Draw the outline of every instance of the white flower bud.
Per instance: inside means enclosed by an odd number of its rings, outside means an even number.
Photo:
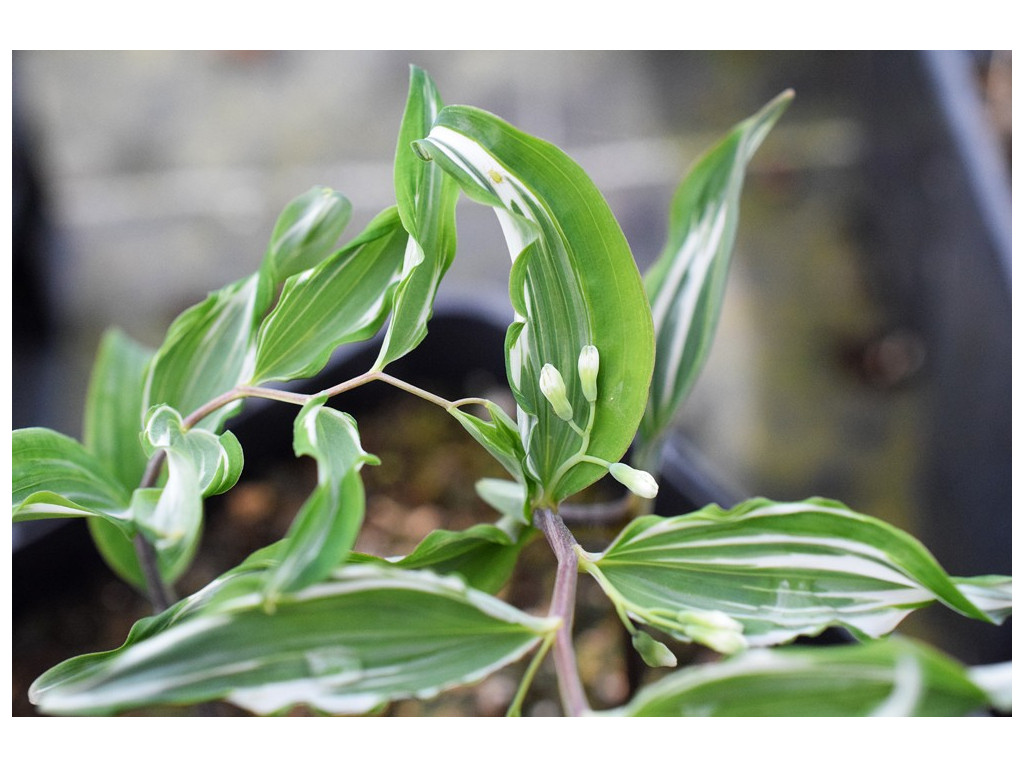
[[[578,362],[578,371],[584,395],[588,402],[595,402],[597,398],[597,377],[599,369],[599,354],[597,348],[592,345],[586,345],[581,351]]]
[[[565,385],[562,377],[558,370],[551,364],[545,364],[542,368],[540,376],[540,389],[549,402],[559,418],[566,421],[571,421],[573,417],[573,410],[567,398]]]
[[[658,492],[658,485],[653,476],[644,471],[635,469],[623,463],[614,463],[609,466],[609,470],[613,477],[633,493],[644,498],[654,498]]]
[[[706,611],[700,610],[681,611],[676,618],[686,633],[694,640],[724,654],[733,654],[745,649],[747,645],[743,632],[743,625],[719,610]]]

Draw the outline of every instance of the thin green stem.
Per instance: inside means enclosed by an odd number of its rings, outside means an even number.
[[[489,404],[490,406],[492,402],[484,398],[468,397],[451,402],[451,407],[456,408],[460,408],[469,405],[478,405],[486,408]]]
[[[521,707],[527,693],[540,666],[555,640],[555,634],[550,634],[545,637],[526,670],[515,695],[506,712],[506,717],[521,717]]]
[[[632,636],[636,633],[636,629],[629,617],[625,601],[621,594],[608,580],[600,569],[577,547],[577,552],[579,567],[596,580],[612,603],[621,621]]]
[[[582,432],[574,422],[569,422],[570,426],[581,436],[581,445],[575,454],[564,461],[555,472],[549,486],[553,489],[567,472],[581,461],[589,461],[600,464],[601,460],[588,457],[586,453],[589,447],[590,438],[595,420],[596,412],[596,402],[590,402],[588,420],[586,428]],[[606,468],[608,463],[603,463]]]
[[[541,508],[534,513],[534,525],[544,534],[556,557],[557,563],[555,582],[549,614],[562,620],[555,636],[553,656],[563,708],[569,716],[582,716],[590,710],[579,674],[572,642],[572,630],[578,567],[578,543],[556,512],[548,508]]]
[[[205,417],[236,400],[253,397],[301,405],[305,405],[313,396],[270,388],[250,386],[237,386],[200,407],[183,419],[183,425],[186,429],[190,429],[200,422]]]
[[[397,388],[401,389],[447,410],[451,409],[454,404],[448,400],[383,372],[376,372],[376,378]]]
[[[376,371],[369,371],[365,373],[321,391],[309,397],[325,397],[329,398],[356,388],[370,382],[377,380],[382,374]]]

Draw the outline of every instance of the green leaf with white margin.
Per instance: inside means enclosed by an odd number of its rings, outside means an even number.
[[[186,310],[171,325],[162,345],[151,362],[148,371],[144,400],[147,407],[165,404],[186,415],[249,379],[255,358],[255,325],[261,275],[255,274],[209,295],[206,300]],[[227,417],[241,406],[234,402],[205,417],[198,425],[216,432]]]
[[[288,277],[316,266],[336,248],[337,241],[351,218],[352,206],[347,198],[334,190],[321,186],[316,186],[289,202],[278,218],[272,233],[261,270],[267,273],[273,283],[280,283]]]
[[[362,525],[365,503],[364,491],[359,471],[365,463],[378,464],[380,460],[363,450],[355,420],[349,415],[324,406],[325,399],[316,399],[304,406],[294,421],[294,448],[297,456],[312,456],[317,462],[318,484],[295,518],[289,530],[279,563],[269,571],[265,593],[268,606],[273,606],[283,593],[298,590],[324,578],[347,557]]]
[[[952,577],[952,581],[960,591],[965,596],[995,621],[1000,623],[1011,615],[1012,609],[1012,578],[1007,576],[990,575],[974,577]]]
[[[131,339],[117,328],[104,333],[91,376],[86,400],[83,435],[84,447],[96,457],[119,482],[127,494],[136,487],[144,473],[147,459],[139,438],[143,423],[143,391],[147,367],[154,353]],[[94,543],[104,560],[122,579],[140,588],[145,588],[145,579],[139,565],[135,546],[128,531],[99,517],[91,516],[86,520]]]
[[[234,486],[240,476],[243,465],[243,454],[237,438],[229,431],[219,435],[208,430],[197,427],[185,430],[181,415],[171,407],[164,405],[150,409],[142,436],[147,453],[151,455],[159,449],[179,453],[190,461],[196,470],[197,483],[203,498],[223,493]]]
[[[406,569],[427,569],[439,574],[458,574],[473,588],[493,594],[503,587],[511,576],[522,547],[534,536],[534,529],[516,525],[501,525],[479,524],[462,531],[436,530],[427,535],[411,554],[391,561],[393,565]]]
[[[968,587],[958,586],[915,538],[882,521],[855,513],[839,503],[817,498],[783,504],[756,498],[727,511],[713,505],[691,514],[670,518],[646,516],[632,521],[601,555],[583,554],[580,567],[594,575],[621,613],[682,639],[708,643],[694,632],[712,632],[712,639],[729,643],[738,637],[751,647],[784,643],[800,635],[816,635],[831,625],[843,625],[860,637],[877,637],[892,631],[907,614],[937,600],[965,616],[996,623],[1002,620],[1006,606],[998,604],[998,588],[983,580]],[[718,649],[733,653],[738,647]]]
[[[37,519],[97,516],[125,530],[133,530],[128,510],[130,500],[128,493],[102,463],[74,439],[49,429],[34,427],[12,431],[12,522]]]
[[[625,708],[607,713],[636,716],[961,716],[978,712],[997,702],[972,680],[971,671],[933,649],[903,638],[889,638],[860,645],[806,648],[758,649],[720,662],[690,667],[673,673],[642,689]]]
[[[103,336],[92,372],[86,399],[83,434],[83,444],[120,482],[126,491],[136,488],[144,473],[147,460],[138,436],[143,426],[142,394],[145,381],[146,367],[155,352],[134,341],[118,329],[110,329]]]
[[[390,207],[374,218],[360,235],[339,251],[313,268],[288,278],[275,308],[262,322],[258,333],[255,370],[252,376],[253,383],[308,377],[321,370],[337,346],[371,337],[382,325],[390,308],[393,289],[400,275],[408,236],[403,228],[396,208]]]
[[[153,545],[161,580],[171,586],[183,575],[194,559],[202,533],[202,503],[194,465],[177,454],[168,456],[168,483],[162,488],[140,488],[133,493],[130,512],[140,534]],[[145,579],[140,575],[142,583],[130,579],[140,589],[146,589]]]
[[[315,187],[289,204],[279,218],[259,272],[212,293],[203,301],[182,313],[172,324],[163,343],[149,366],[144,395],[144,408],[165,403],[186,415],[251,378],[256,360],[256,331],[260,320],[273,301],[277,285],[285,278],[319,263],[330,250],[349,220],[352,207],[344,197],[326,188]],[[237,400],[204,417],[199,425],[217,432],[227,417],[241,408]]]
[[[526,456],[516,423],[504,411],[501,407],[491,401],[483,400],[483,404],[489,415],[488,421],[453,406],[447,410],[464,428],[481,445],[514,477],[523,482],[528,481],[523,469]]]
[[[123,650],[156,636],[173,626],[197,615],[204,610],[209,610],[219,602],[250,593],[262,586],[264,571],[279,561],[278,555],[286,541],[281,540],[251,553],[242,563],[221,575],[205,587],[188,597],[180,600],[159,614],[141,619],[132,626],[123,646]],[[81,655],[67,660],[47,671],[33,685],[29,698],[35,697],[34,690],[44,692],[51,688],[60,688],[72,682],[82,673],[87,673],[99,659],[119,652],[114,651]],[[144,489],[151,492],[159,489]]]
[[[167,405],[150,408],[142,435],[144,447],[151,456],[161,449],[166,454],[167,480],[163,487],[138,489],[132,497],[131,514],[141,533],[154,545],[161,574],[172,583],[189,565],[197,547],[202,528],[202,498],[224,492],[236,484],[242,469],[243,459],[241,447],[230,431],[220,435],[198,427],[185,430],[180,413]]]
[[[738,125],[718,144],[698,160],[677,190],[671,205],[668,238],[661,255],[645,276],[656,330],[657,350],[649,403],[641,427],[641,436],[649,443],[667,426],[691,389],[708,355],[720,313],[738,223],[741,192],[748,162],[793,98],[789,90],[777,97],[756,114]]]
[[[591,484],[607,471],[593,463],[576,463],[582,440],[566,423],[557,417],[541,393],[539,382],[542,365],[551,363],[563,374],[575,419],[583,428],[589,418],[589,406],[575,373],[582,347],[596,345],[601,357],[595,421],[587,453],[613,463],[628,449],[644,410],[653,366],[653,328],[644,288],[628,245],[604,198],[579,166],[557,147],[525,134],[491,114],[468,107],[445,107],[427,138],[414,144],[421,157],[439,163],[472,199],[495,208],[513,261],[509,293],[517,316],[505,339],[509,381],[519,406],[519,429],[527,454],[526,471],[539,481],[540,492],[534,504],[553,504]]]
[[[136,491],[132,499],[131,514],[140,532],[153,546],[157,555],[159,569],[163,576],[171,576],[170,583],[188,567],[196,550],[202,529],[202,499],[197,468],[185,453],[171,449],[166,456],[167,480],[163,488],[143,488]]]
[[[411,143],[426,136],[443,105],[435,84],[423,69],[413,66],[410,71],[410,86],[396,151],[394,173],[396,199],[403,226],[409,234],[400,284],[396,290],[392,318],[374,368],[380,370],[416,347],[425,338],[439,284],[454,259],[456,243],[455,206],[458,196],[458,188],[451,178],[435,165],[423,163],[413,150]]]
[[[363,713],[394,699],[430,697],[447,688],[475,682],[524,655],[557,629],[556,620],[530,616],[489,595],[467,587],[461,580],[423,572],[352,564],[334,572],[331,579],[281,597],[273,616],[265,612],[258,573],[235,575],[230,592],[193,610],[172,608],[173,615],[157,617],[118,650],[72,659],[46,672],[33,684],[28,697],[46,714],[104,715],[150,704],[185,704],[221,698],[258,713],[273,713],[301,703],[331,713]]]

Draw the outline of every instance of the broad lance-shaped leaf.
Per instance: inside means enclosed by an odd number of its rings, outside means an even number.
[[[119,481],[126,492],[135,489],[144,473],[147,460],[138,436],[143,427],[143,412],[142,395],[147,365],[155,352],[137,343],[118,329],[111,329],[104,334],[91,375],[86,401],[83,434],[83,444]]]
[[[901,638],[889,638],[861,645],[809,648],[759,649],[716,663],[689,667],[669,675],[641,690],[625,708],[605,714],[646,716],[961,716],[984,711],[987,707],[1004,704],[976,683],[974,671],[923,645]]]
[[[144,474],[147,458],[139,439],[143,423],[143,390],[147,367],[154,353],[135,342],[118,329],[111,329],[103,336],[91,376],[86,400],[83,444],[120,483],[126,494],[131,493]],[[87,520],[90,533],[98,550],[111,569],[127,582],[144,589],[145,583],[132,538],[125,529],[96,516],[90,516]]]
[[[334,573],[331,579],[281,597],[272,616],[265,611],[258,573],[235,577],[224,596],[193,609],[150,620],[118,650],[72,659],[48,671],[33,684],[28,696],[44,712],[55,714],[108,714],[150,704],[183,704],[223,698],[258,713],[272,713],[300,703],[331,713],[362,713],[391,700],[414,697],[426,698],[452,686],[475,682],[528,652],[557,628],[556,620],[532,617],[455,579],[423,572],[350,564]]]
[[[26,428],[12,431],[12,521],[67,517],[100,517],[118,527],[130,530],[129,495],[119,482],[101,462],[74,439],[46,428]]]
[[[425,336],[439,284],[454,259],[456,245],[455,206],[458,196],[458,188],[452,179],[434,164],[424,164],[414,151],[411,143],[426,136],[443,105],[435,84],[421,68],[411,67],[408,99],[399,135],[394,168],[396,199],[403,226],[409,234],[400,284],[396,290],[392,318],[374,369],[379,370],[415,348]]]
[[[535,529],[515,524],[502,525],[479,524],[461,531],[436,530],[427,535],[408,556],[386,559],[355,553],[351,557],[353,562],[387,563],[392,566],[410,570],[428,570],[441,575],[457,574],[471,587],[493,594],[503,587],[511,576],[521,549],[536,533]]]
[[[342,344],[371,337],[382,325],[390,308],[393,289],[401,271],[408,236],[402,226],[397,210],[392,207],[375,217],[359,236],[339,251],[313,268],[288,278],[274,310],[263,320],[258,333],[255,369],[251,377],[254,382],[285,380],[310,376],[322,369],[332,352]]]
[[[653,441],[670,422],[691,388],[707,357],[720,313],[738,222],[741,191],[748,162],[792,99],[792,92],[786,91],[752,117],[736,126],[724,139],[697,162],[678,189],[671,205],[668,237],[662,253],[645,277],[651,304],[657,339],[656,361],[649,402],[641,427],[644,441]]]
[[[278,284],[290,276],[314,267],[335,250],[337,241],[351,218],[352,207],[347,198],[332,189],[316,186],[289,202],[275,224],[261,268],[274,284]]]
[[[861,637],[878,637],[893,630],[907,614],[937,600],[965,616],[998,624],[1008,613],[1009,577],[953,581],[918,540],[882,521],[856,513],[838,503],[818,498],[782,504],[756,498],[727,511],[713,505],[694,513],[672,518],[642,517],[629,524],[602,554],[584,556],[581,567],[593,574],[620,610],[639,622],[662,629],[684,640],[694,639],[727,652],[738,650],[737,645],[762,646],[787,642],[800,635],[816,635],[830,625],[843,625]]]
[[[555,366],[566,378],[567,396],[579,427],[587,423],[590,406],[574,374],[581,350],[587,345],[596,345],[602,359],[597,388],[596,418],[587,453],[608,461],[617,461],[629,446],[644,410],[653,364],[653,327],[642,283],[627,242],[605,201],[586,174],[558,148],[522,132],[486,112],[467,107],[445,107],[427,138],[415,144],[418,153],[451,173],[468,197],[495,208],[513,260],[509,293],[517,316],[505,340],[509,381],[519,405],[520,434],[527,453],[526,472],[539,480],[540,496],[533,503],[554,503],[589,485],[605,472],[603,466],[575,462],[582,438],[554,412],[540,391],[540,374],[545,363]]]
[[[351,206],[344,197],[328,189],[316,187],[289,204],[277,222],[259,272],[209,295],[206,300],[188,309],[173,322],[163,343],[149,366],[144,399],[145,408],[166,403],[186,415],[239,385],[250,381],[256,360],[256,333],[259,322],[272,303],[280,282],[291,275],[318,264],[329,252],[350,218]],[[241,406],[234,402],[205,417],[199,426],[217,431],[227,417]]]
[[[297,456],[311,456],[317,461],[318,485],[297,515],[289,531],[280,561],[268,574],[265,592],[268,606],[275,604],[282,593],[301,589],[323,578],[346,558],[360,530],[364,514],[365,496],[359,470],[365,463],[378,464],[377,458],[365,452],[361,446],[357,426],[352,416],[323,406],[324,398],[309,402],[299,413],[294,424],[294,448]]]
[[[205,300],[182,313],[172,324],[163,343],[149,366],[144,401],[148,407],[165,404],[186,415],[249,379],[255,357],[255,327],[258,296],[261,278],[258,273],[211,294]],[[227,416],[239,407],[238,403],[233,403],[205,417],[198,426],[216,431]]]

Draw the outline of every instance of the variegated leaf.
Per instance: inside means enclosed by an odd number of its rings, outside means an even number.
[[[603,553],[585,556],[581,566],[592,573],[619,608],[635,620],[662,629],[684,640],[694,639],[724,651],[783,643],[801,635],[815,635],[832,625],[843,625],[862,637],[877,637],[892,631],[907,614],[937,600],[968,617],[995,623],[1005,617],[1008,607],[1000,601],[1009,579],[997,584],[984,580],[966,584],[952,580],[919,541],[883,521],[856,513],[838,503],[818,498],[783,504],[756,498],[727,511],[713,505],[691,514],[672,518],[642,517],[630,523]]]
[[[265,593],[268,606],[275,605],[282,593],[297,590],[316,582],[344,561],[359,532],[363,520],[365,496],[359,472],[364,463],[377,464],[379,460],[363,450],[355,420],[349,415],[324,406],[324,399],[316,399],[303,407],[294,422],[294,448],[297,456],[312,456],[317,462],[318,485],[297,514],[289,530],[285,544],[279,552],[280,560],[268,571]]]
[[[485,401],[485,407],[491,419],[485,420],[453,406],[448,411],[467,431],[481,445],[513,476],[525,484],[529,480],[523,470],[526,455],[515,423],[496,403]]]
[[[656,361],[649,401],[641,427],[641,434],[646,442],[652,441],[667,426],[691,389],[708,355],[720,313],[738,223],[740,198],[747,166],[754,153],[792,99],[793,93],[787,92],[777,97],[754,116],[736,126],[722,141],[697,161],[676,192],[671,206],[668,238],[661,255],[645,276],[656,332]]]
[[[283,381],[310,376],[321,370],[334,350],[342,344],[369,338],[381,327],[391,306],[392,293],[401,272],[408,236],[402,226],[396,208],[389,208],[373,219],[361,234],[336,253],[313,268],[287,278],[275,308],[262,322],[257,336],[255,369],[252,375],[253,382]]]
[[[691,667],[673,673],[640,691],[626,707],[613,713],[634,716],[815,716],[961,716],[984,711],[988,706],[1000,704],[972,680],[971,671],[926,646],[903,639],[890,638],[861,645],[810,648],[758,649],[720,662]]]
[[[12,431],[12,521],[63,517],[101,517],[117,527],[130,530],[129,495],[108,468],[72,438],[46,428],[26,428]]]
[[[653,364],[653,328],[643,287],[629,247],[606,202],[584,172],[558,148],[526,134],[486,112],[467,107],[445,107],[427,138],[415,145],[423,158],[435,161],[451,174],[468,196],[495,209],[513,262],[510,278],[510,295],[516,316],[505,341],[509,381],[519,406],[519,429],[526,452],[525,473],[537,479],[539,494],[533,504],[554,504],[598,479],[607,470],[596,464],[577,461],[582,449],[601,460],[616,462],[629,446],[643,412]],[[587,344],[597,346],[601,359],[594,426],[588,445],[582,445],[580,436],[553,411],[540,390],[540,373],[546,363],[562,372],[573,417],[583,429],[590,418],[590,406],[575,375],[580,353]]]
[[[143,392],[147,368],[154,352],[139,345],[118,329],[111,329],[104,334],[91,375],[86,402],[83,433],[83,444],[119,481],[127,494],[139,484],[145,470],[147,458],[139,439],[143,423]],[[87,518],[90,535],[104,560],[123,580],[144,589],[145,583],[132,537],[125,529],[96,516]]]
[[[513,524],[500,526],[479,524],[462,531],[436,530],[427,535],[411,554],[391,561],[394,566],[416,570],[425,569],[441,574],[457,574],[472,587],[493,594],[504,586],[511,576],[521,549],[536,533],[533,529]]]
[[[397,205],[403,225],[409,235],[400,282],[395,293],[392,317],[374,369],[379,370],[414,349],[426,335],[438,286],[454,259],[456,242],[455,211],[458,189],[453,180],[436,165],[423,163],[413,150],[412,143],[426,136],[443,105],[435,84],[424,70],[411,66],[409,92],[395,156],[394,175]]]
[[[86,402],[83,433],[83,444],[120,482],[126,492],[136,488],[143,475],[147,460],[138,437],[143,425],[143,410],[142,399],[146,368],[154,353],[135,342],[118,329],[111,329],[103,335],[91,375]]]
[[[207,299],[183,312],[172,324],[149,366],[144,397],[146,410],[152,406],[166,404],[185,416],[250,378],[255,360],[255,330],[258,294],[262,276],[256,274],[211,294]],[[198,425],[216,432],[227,417],[238,409],[239,403],[232,403],[205,417]]]
[[[278,284],[290,276],[314,267],[333,251],[340,236],[350,220],[352,207],[348,199],[336,191],[320,186],[316,186],[289,202],[278,218],[271,236],[261,270],[267,275],[269,283]]]
[[[487,594],[468,588],[461,580],[429,573],[351,564],[336,572],[329,580],[283,596],[272,615],[265,612],[258,572],[236,572],[217,598],[173,607],[163,615],[149,620],[118,650],[74,658],[48,671],[33,684],[29,698],[44,712],[55,714],[109,714],[149,704],[183,704],[223,698],[258,713],[273,713],[301,703],[330,713],[360,713],[397,698],[428,698],[447,688],[476,681],[525,654],[556,629],[557,621],[529,616]]]

